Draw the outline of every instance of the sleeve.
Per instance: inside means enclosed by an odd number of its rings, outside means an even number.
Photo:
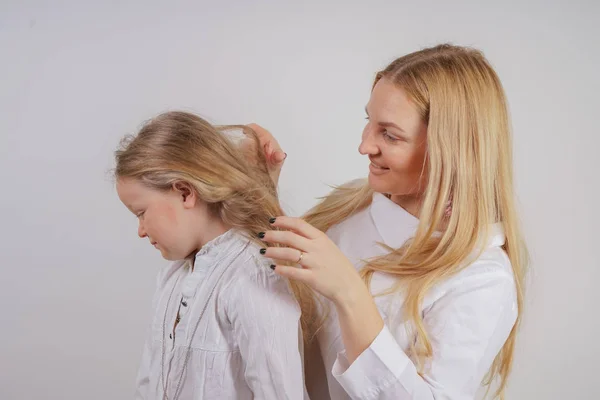
[[[371,400],[462,400],[473,399],[485,375],[510,334],[517,317],[516,292],[514,281],[510,274],[503,272],[483,276],[475,276],[463,279],[424,312],[424,324],[432,345],[433,355],[420,375],[412,361],[403,350],[389,328],[385,326],[369,347],[349,366],[344,352],[339,352],[331,373],[352,399]]]
[[[263,399],[272,400],[303,399],[305,392],[302,353],[302,334],[300,326],[300,309],[285,280],[274,274],[267,266],[260,266],[261,270],[254,274],[246,274],[230,286],[227,304],[227,316],[233,327],[234,335],[244,363],[244,374],[246,382],[253,393],[256,400]]]
[[[152,324],[149,324],[143,349],[142,356],[135,383],[135,391],[134,400],[143,400],[147,399],[148,393],[150,370],[152,359],[151,349],[152,339]],[[167,268],[159,270],[156,280],[155,290],[152,301],[152,312],[157,309],[158,300],[161,288],[163,287],[166,281],[182,264],[177,262],[172,264]]]
[[[150,346],[152,338],[151,329],[148,334],[145,342],[141,361],[140,366],[138,370],[136,381],[136,388],[134,398],[136,400],[145,400],[147,397],[147,393],[149,385],[149,375],[151,359],[151,351]]]

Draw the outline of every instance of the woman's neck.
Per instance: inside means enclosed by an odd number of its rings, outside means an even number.
[[[413,195],[391,195],[389,197],[391,201],[397,204],[410,214],[419,219],[420,212],[422,203],[421,200],[421,196]]]

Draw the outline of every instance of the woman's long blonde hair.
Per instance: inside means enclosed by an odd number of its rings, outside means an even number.
[[[200,117],[186,112],[167,112],[152,119],[143,126],[137,135],[125,137],[115,155],[116,161],[115,178],[132,178],[138,180],[151,189],[170,191],[175,183],[186,183],[192,187],[200,198],[209,205],[209,209],[226,224],[243,232],[251,239],[267,247],[257,239],[257,233],[272,229],[268,219],[284,214],[278,200],[276,188],[268,173],[266,160],[255,133],[246,126],[231,126],[215,127]],[[289,282],[290,286],[302,310],[301,322],[305,343],[312,337],[314,330],[313,326],[316,316],[315,303],[312,291],[305,285],[298,282]],[[242,128],[251,145],[243,146],[224,131]]]
[[[519,226],[513,190],[512,143],[506,99],[500,80],[481,52],[472,49],[445,44],[415,52],[397,59],[376,75],[374,86],[382,77],[394,83],[404,90],[416,106],[427,128],[427,152],[424,170],[427,181],[423,195],[418,228],[413,238],[398,249],[390,249],[388,254],[368,261],[361,273],[368,285],[373,272],[379,271],[397,276],[406,294],[405,313],[416,334],[416,343],[412,350],[422,373],[425,361],[432,356],[432,349],[420,311],[420,306],[428,290],[466,266],[473,258],[479,238],[487,234],[489,225],[499,222],[503,225],[506,237],[504,248],[511,262],[517,291],[518,311],[517,321],[501,351],[497,356],[483,384],[488,385],[497,378],[499,386],[496,395],[502,398],[511,367],[515,345],[515,338],[523,310],[523,286],[528,257]],[[373,194],[366,181],[339,187],[305,215],[306,220],[323,231],[370,205]],[[444,217],[448,201],[453,203],[450,217]],[[446,226],[442,235],[433,235],[440,226]]]

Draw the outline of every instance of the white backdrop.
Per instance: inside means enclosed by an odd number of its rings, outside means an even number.
[[[598,144],[600,7],[595,1],[517,1],[361,2],[197,1],[188,3],[130,0],[96,2],[76,1],[35,2],[3,0],[0,4],[0,329],[0,399],[130,399],[150,309],[150,299],[157,270],[165,264],[154,249],[136,236],[136,220],[119,202],[109,175],[114,150],[122,135],[135,132],[143,120],[168,109],[194,110],[215,123],[260,123],[274,132],[289,155],[281,181],[282,199],[288,212],[298,216],[329,190],[326,186],[367,175],[367,162],[357,152],[370,86],[375,72],[399,55],[445,41],[482,48],[499,73],[508,94],[515,133],[517,183],[524,224],[534,261],[524,326],[507,399],[600,399],[597,383],[599,348],[600,263],[595,255],[599,214]]]

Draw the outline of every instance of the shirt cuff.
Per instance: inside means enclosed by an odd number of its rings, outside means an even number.
[[[350,365],[346,356],[346,351],[339,352],[331,373],[352,399],[372,399],[377,397],[378,393],[397,380],[407,366],[411,362],[386,326],[382,330],[368,348]]]

